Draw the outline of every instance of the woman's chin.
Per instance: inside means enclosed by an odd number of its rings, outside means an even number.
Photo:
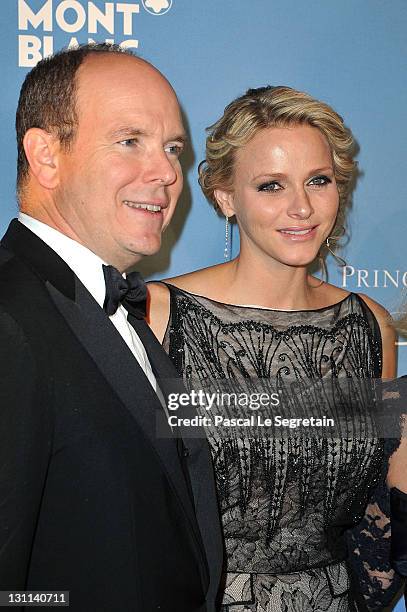
[[[299,257],[289,257],[279,260],[287,266],[292,267],[302,268],[310,266],[316,259],[317,255],[313,254],[306,257],[305,256]]]

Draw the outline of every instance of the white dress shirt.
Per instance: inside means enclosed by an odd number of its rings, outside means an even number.
[[[24,225],[34,233],[63,259],[102,308],[105,297],[105,283],[102,265],[106,263],[101,258],[84,246],[55,229],[24,213],[20,213],[18,219]],[[157,382],[152,370],[145,348],[135,330],[127,320],[127,310],[120,304],[115,314],[109,317],[145,373],[153,388],[157,393]]]

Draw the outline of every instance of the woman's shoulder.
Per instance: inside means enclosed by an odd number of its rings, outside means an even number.
[[[389,312],[380,304],[367,295],[362,293],[354,293],[352,294],[358,296],[362,301],[371,311],[381,328],[384,328],[388,326],[393,330],[392,318]],[[325,282],[320,289],[324,296],[321,301],[334,304],[339,302],[353,293],[335,285]]]
[[[382,378],[393,378],[396,374],[396,360],[397,356],[396,351],[396,344],[397,336],[393,320],[387,309],[365,294],[358,294],[373,314],[379,326],[380,330],[383,359]]]
[[[354,293],[368,308],[371,312],[379,325],[382,334],[391,334],[394,339],[395,334],[394,327],[391,315],[386,308],[367,295],[362,293]],[[326,293],[331,296],[332,302],[339,301],[349,295],[349,292],[343,289],[325,282]]]
[[[154,281],[147,283],[148,292],[147,321],[153,331],[159,340],[163,340],[169,321],[171,306],[171,297],[170,290],[174,287],[185,292],[198,295],[206,295],[209,288],[217,286],[221,281],[222,272],[221,268],[226,264],[221,264],[178,276],[164,279],[163,281]]]
[[[227,264],[218,264],[178,276],[165,279],[162,284],[165,288],[165,284],[171,285],[177,288],[190,293],[200,295],[206,295],[222,283],[222,278],[223,278],[227,268]]]
[[[209,283],[213,286],[215,268],[218,266],[213,266],[177,276],[168,278],[158,281],[151,281],[147,283],[147,286],[151,302],[155,302],[163,306],[169,303],[171,288],[176,288],[186,292],[199,294],[207,289]]]
[[[170,297],[168,289],[165,285],[159,282],[147,282],[148,297],[147,302],[146,321],[160,342],[163,340],[168,323],[170,311]]]
[[[382,378],[391,378],[395,376],[396,368],[396,334],[394,325],[390,313],[380,304],[368,296],[362,293],[350,293],[357,297],[370,312],[374,321],[376,321],[380,335],[382,351]],[[331,303],[337,303],[346,298],[349,293],[341,288],[325,283],[325,297],[330,296]]]
[[[312,297],[316,308],[337,304],[348,296],[349,292],[344,290],[341,288],[327,282],[322,282],[318,277],[310,276],[308,280],[309,286],[312,287]]]
[[[382,328],[389,327],[393,329],[392,317],[388,310],[380,304],[367,295],[362,293],[356,293],[371,311],[375,317],[381,329]]]

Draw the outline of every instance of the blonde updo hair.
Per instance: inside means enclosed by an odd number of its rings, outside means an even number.
[[[312,98],[309,94],[284,86],[268,86],[249,90],[242,96],[231,102],[225,109],[223,116],[209,128],[206,143],[206,159],[199,165],[199,183],[206,198],[217,206],[215,194],[216,189],[230,190],[232,186],[236,151],[246,144],[262,129],[273,127],[286,127],[296,125],[307,125],[318,128],[326,137],[332,153],[334,172],[339,194],[339,209],[336,223],[332,235],[343,225],[345,212],[356,171],[356,163],[354,159],[356,148],[352,133],[345,126],[341,117],[327,104]]]

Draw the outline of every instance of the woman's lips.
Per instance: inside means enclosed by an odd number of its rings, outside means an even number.
[[[277,230],[281,236],[288,240],[297,242],[300,241],[300,242],[310,240],[314,238],[316,233],[317,226],[307,227],[308,228],[300,227],[290,227]]]

